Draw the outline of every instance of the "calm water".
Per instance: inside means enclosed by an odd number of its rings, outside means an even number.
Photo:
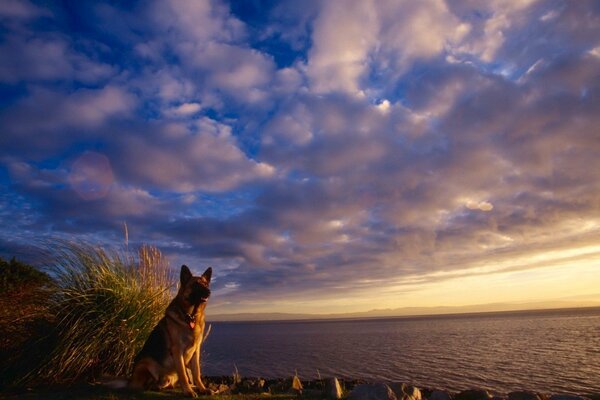
[[[484,387],[498,393],[506,393],[513,390],[527,389],[547,393],[600,393],[600,309],[524,313],[397,319],[291,322],[232,323],[213,323],[212,331],[203,349],[203,374],[208,375],[231,375],[235,365],[243,376],[288,377],[296,371],[302,379],[331,376],[412,383],[418,386],[445,388],[455,390],[477,387]]]

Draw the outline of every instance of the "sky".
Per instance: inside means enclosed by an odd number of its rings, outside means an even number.
[[[0,256],[32,259],[39,241],[61,239],[83,241],[113,248],[123,248],[125,224],[130,249],[145,243],[159,246],[175,270],[184,262],[197,274],[213,266],[211,313],[266,312],[331,313],[385,308],[553,301],[557,299],[600,301],[600,5],[597,1],[473,0],[205,1],[168,0],[122,2],[1,0],[0,13]]]

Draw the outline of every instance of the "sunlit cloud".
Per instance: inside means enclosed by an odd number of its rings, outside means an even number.
[[[592,267],[598,260],[600,186],[599,143],[600,14],[591,2],[503,1],[417,1],[281,2],[256,10],[217,1],[154,1],[127,6],[96,3],[74,6],[7,1],[0,4],[0,92],[0,215],[11,223],[0,229],[0,255],[25,257],[31,238],[71,237],[119,246],[125,221],[131,243],[152,243],[162,248],[175,266],[183,262],[199,272],[207,265],[214,266],[215,313],[242,311],[345,311],[384,307],[526,301],[528,296],[511,293],[511,287],[530,293],[535,302],[569,296],[569,289],[559,287],[560,279],[588,296],[594,296]],[[76,33],[67,22],[76,18],[82,22]],[[576,283],[579,274],[588,281]]]

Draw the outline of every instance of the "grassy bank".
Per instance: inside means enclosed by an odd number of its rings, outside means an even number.
[[[14,261],[1,263],[0,331],[2,338],[0,373],[0,389],[21,386],[68,384],[92,379],[102,375],[122,376],[130,372],[133,359],[160,318],[172,297],[177,282],[166,261],[155,247],[142,246],[137,252],[108,250],[87,244],[58,242],[41,249],[49,259],[43,269],[47,273],[40,273],[31,267]]]

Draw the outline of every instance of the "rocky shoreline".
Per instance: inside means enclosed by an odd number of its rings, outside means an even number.
[[[495,394],[485,389],[477,388],[455,392],[447,390],[412,386],[404,383],[376,383],[357,379],[353,380],[332,378],[304,381],[295,376],[285,379],[244,378],[234,375],[221,377],[206,377],[207,385],[215,394],[253,394],[260,395],[295,394],[299,397],[318,398],[336,400],[340,399],[357,400],[600,400],[600,394],[575,395],[571,394],[551,394],[528,391],[514,391],[504,395]]]

